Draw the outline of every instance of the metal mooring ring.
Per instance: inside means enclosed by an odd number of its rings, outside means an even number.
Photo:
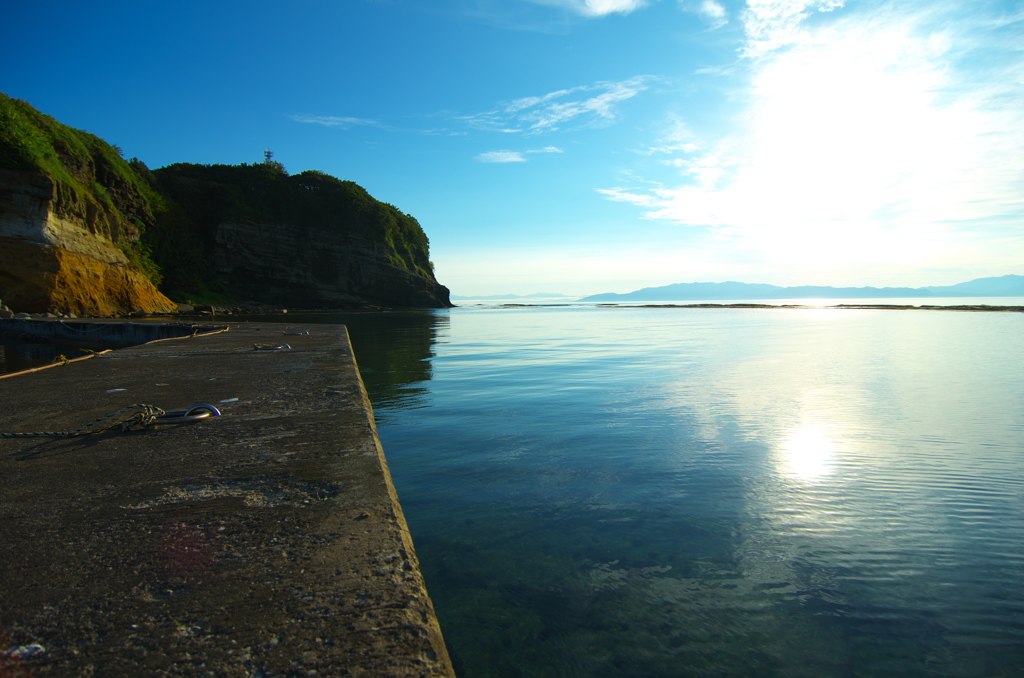
[[[211,416],[221,416],[221,412],[216,407],[206,404],[197,404],[185,410],[168,411],[155,419],[154,424],[182,423],[200,421]]]
[[[282,344],[272,345],[258,344],[254,345],[254,350],[282,350],[291,349],[290,345],[285,343],[280,343]]]

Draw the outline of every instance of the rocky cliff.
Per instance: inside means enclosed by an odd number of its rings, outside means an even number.
[[[59,211],[58,187],[48,176],[0,169],[0,294],[6,305],[19,311],[73,313],[77,315],[112,316],[138,311],[151,312],[172,310],[177,306],[164,296],[105,234],[90,230],[87,216]]]
[[[448,290],[434,279],[425,232],[412,216],[375,199],[357,184],[311,170],[291,177],[279,163],[228,165],[175,164],[152,172],[139,159],[124,160],[117,148],[92,135],[63,125],[24,102],[0,94],[0,300],[17,311],[70,313],[101,316],[172,310],[178,302],[233,304],[255,302],[304,308],[380,307],[451,307]]]
[[[112,147],[96,137],[65,126],[23,103],[0,94],[0,300],[17,311],[70,313],[103,316],[120,315],[136,311],[171,311],[177,306],[165,297],[131,257],[148,264],[136,244],[146,221],[153,221],[150,199],[131,168]]]
[[[263,163],[255,165],[174,165],[154,171],[158,187],[174,206],[144,238],[166,274],[165,287],[182,302],[205,290],[221,293],[239,301],[252,301],[303,308],[339,308],[364,306],[450,308],[449,291],[433,276],[426,235],[413,217],[373,198],[360,186],[313,170],[290,176],[277,164]]]
[[[228,220],[217,224],[214,234],[213,268],[221,283],[238,298],[296,307],[342,308],[369,304],[386,307],[450,307],[448,290],[429,277],[392,263],[393,250],[385,243],[354,236],[341,236],[317,227],[246,220]]]

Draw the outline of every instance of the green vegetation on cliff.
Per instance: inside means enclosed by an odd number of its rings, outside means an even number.
[[[140,237],[155,221],[155,214],[165,207],[163,199],[152,185],[144,164],[136,160],[124,161],[118,148],[89,133],[67,126],[40,112],[27,103],[0,93],[0,167],[45,175],[54,183],[56,213],[63,218],[77,218],[95,234],[109,238],[155,285],[160,283],[160,269],[151,259],[145,245],[139,242]]]
[[[233,222],[264,224],[293,236],[300,247],[313,233],[339,243],[342,252],[359,251],[362,259],[353,264],[357,281],[338,273],[334,282],[342,300],[363,298],[374,304],[448,303],[447,289],[437,284],[429,258],[428,240],[416,219],[391,205],[376,200],[359,185],[313,170],[290,176],[279,163],[228,165],[174,164],[151,172],[139,159],[124,160],[120,149],[89,133],[66,126],[23,101],[0,94],[0,168],[45,176],[54,184],[52,206],[59,217],[85,225],[93,234],[109,239],[167,296],[177,302],[226,303],[251,300],[260,301],[263,289],[253,289],[250,271],[217,270],[218,227]],[[313,266],[330,258],[303,256],[303,261],[273,262],[287,266]],[[373,260],[384,264],[385,273],[369,281]],[[291,299],[303,298],[304,291],[291,281]],[[408,293],[387,287],[390,280],[401,280]],[[277,291],[262,296],[283,298],[280,284]],[[342,263],[331,261],[337,270],[348,270]]]

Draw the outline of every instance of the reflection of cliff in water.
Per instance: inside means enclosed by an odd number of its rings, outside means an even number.
[[[447,337],[450,321],[448,311],[416,311],[319,313],[315,314],[290,314],[286,317],[273,317],[276,322],[346,324],[350,335],[357,363],[378,419],[383,418],[390,409],[422,407],[426,405],[425,396],[427,390],[420,385],[432,378],[431,359],[434,355],[433,347],[440,336],[442,341]]]
[[[8,338],[0,338],[0,374],[11,373],[29,369],[50,363],[63,354],[70,358],[82,357],[83,353],[74,348],[57,346],[45,343],[24,341]]]
[[[450,320],[448,312],[421,311],[408,313],[372,313],[354,314],[344,322],[348,327],[357,361],[372,403],[376,409],[408,408],[425,406],[426,388],[421,385],[432,378],[431,360],[438,337],[447,337]]]

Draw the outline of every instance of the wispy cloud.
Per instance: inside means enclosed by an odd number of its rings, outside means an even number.
[[[614,16],[624,16],[654,4],[661,0],[455,0],[453,4],[458,7],[458,13],[463,17],[495,27],[507,30],[521,30],[563,35],[570,32],[581,23]],[[424,3],[413,0],[402,0],[421,12],[424,5],[431,7],[445,5],[443,2]],[[701,0],[685,0],[693,3]]]
[[[485,152],[474,157],[474,160],[484,163],[514,163],[525,162],[526,160],[520,152],[504,150]]]
[[[728,24],[728,19],[727,12],[724,6],[715,0],[700,0],[699,5],[694,6],[692,11],[694,11],[705,19],[709,23],[712,30],[716,29]],[[690,5],[688,2],[684,8],[689,9]]]
[[[644,155],[671,154],[680,152],[687,153],[695,153],[701,148],[697,143],[697,136],[684,121],[676,114],[670,114],[665,121],[664,130],[654,144],[645,147],[638,151]]]
[[[476,114],[453,117],[454,122],[477,130],[505,134],[535,135],[558,131],[571,124],[576,129],[591,129],[605,127],[614,123],[619,117],[619,105],[645,91],[653,76],[636,76],[623,81],[598,83],[559,90],[541,95],[524,97],[500,103],[496,109]],[[373,127],[390,132],[443,136],[453,136],[465,133],[448,129],[410,129],[398,127],[378,120],[341,116],[320,116],[296,114],[288,116],[293,121],[305,124],[314,124],[337,129],[350,129],[354,127]],[[557,149],[528,151],[533,152],[562,152]]]
[[[564,126],[571,123],[584,128],[595,128],[604,127],[614,123],[618,116],[617,106],[646,90],[650,76],[637,76],[627,80],[615,82],[603,82],[556,91],[541,95],[525,97],[502,103],[496,109],[460,118],[476,129],[506,133],[538,134],[560,130]]]
[[[647,217],[696,227],[737,251],[757,252],[767,260],[804,265],[951,266],[968,259],[1011,271],[1024,261],[1024,234],[1019,229],[1024,208],[1024,58],[1011,39],[1001,44],[993,29],[1000,21],[964,4],[957,16],[941,15],[931,6],[916,13],[897,3],[863,11],[810,16],[823,10],[842,10],[839,1],[752,0],[744,17],[746,43],[741,53],[752,74],[744,125],[725,136],[701,138],[680,121],[645,153],[658,154],[683,175],[673,185],[603,188],[606,198],[643,207]]]
[[[813,12],[828,12],[844,6],[844,0],[748,0],[748,7],[743,13],[743,22],[747,40],[744,51],[744,56],[757,56],[765,54],[784,46],[800,42],[808,38],[808,29],[803,25],[806,18]]]
[[[393,130],[393,128],[386,124],[379,121],[352,117],[330,116],[292,115],[289,118],[296,122],[322,125],[322,126],[346,129],[356,126],[369,126],[389,130]]]
[[[627,14],[635,10],[649,5],[648,0],[528,0],[534,4],[557,7],[565,9],[581,16],[590,17],[599,17],[615,13]]]
[[[524,151],[515,151],[507,150],[493,151],[482,153],[474,157],[474,160],[484,163],[513,163],[526,162],[527,158],[522,154],[560,154],[565,151],[555,146],[547,146],[540,148],[528,149]]]
[[[306,124],[314,124],[337,129],[351,129],[357,127],[374,127],[391,133],[412,134],[427,136],[462,136],[464,132],[447,129],[398,127],[378,120],[340,116],[324,116],[302,115],[297,114],[288,116],[293,121]]]

